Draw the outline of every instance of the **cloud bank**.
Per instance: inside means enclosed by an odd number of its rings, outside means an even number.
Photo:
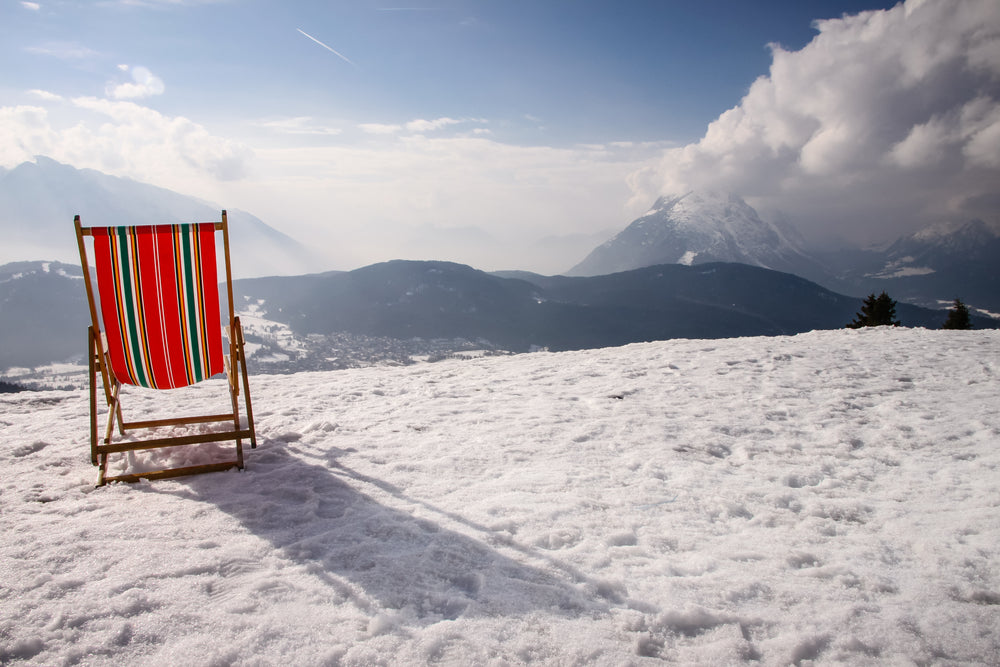
[[[838,237],[859,242],[880,242],[935,222],[976,217],[996,221],[1000,202],[1000,4],[994,0],[908,0],[892,9],[816,22],[817,36],[803,49],[793,52],[771,44],[773,59],[769,74],[756,80],[740,103],[711,123],[700,142],[667,151],[661,164],[633,175],[632,185],[638,196],[651,200],[658,194],[696,188],[728,190],[744,195],[765,214],[787,218],[813,241]]]
[[[357,124],[342,131],[321,119],[306,116],[260,121],[248,127],[259,131],[256,140],[235,141],[183,116],[170,116],[135,101],[88,97],[67,98],[44,90],[32,90],[34,104],[0,107],[0,166],[10,168],[41,154],[74,166],[143,181],[251,212],[293,236],[312,239],[319,250],[331,256],[331,268],[351,268],[393,258],[448,259],[487,269],[523,268],[552,273],[566,270],[614,230],[639,214],[648,201],[629,208],[627,175],[657,161],[664,144],[615,144],[566,148],[515,146],[481,136],[483,119],[417,119],[391,126]],[[305,140],[274,144],[268,136],[297,136]]]
[[[203,126],[181,116],[169,116],[133,102],[84,97],[67,100],[45,91],[33,91],[33,95],[43,101],[69,106],[71,113],[86,114],[87,120],[80,120],[71,126],[52,120],[49,108],[31,105],[0,107],[0,166],[11,167],[41,154],[81,168],[93,168],[109,174],[125,176],[185,192],[185,187],[194,188],[208,176],[217,181],[233,181],[245,175],[252,152],[245,144],[213,135]],[[57,116],[66,109],[56,108]]]

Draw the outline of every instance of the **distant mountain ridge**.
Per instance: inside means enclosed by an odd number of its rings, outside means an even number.
[[[482,339],[509,350],[522,351],[537,346],[560,350],[613,346],[648,340],[791,334],[817,329],[842,328],[859,310],[862,300],[837,294],[797,276],[736,263],[715,263],[692,266],[666,264],[597,277],[540,276],[521,272],[488,274],[457,263],[396,260],[348,272],[295,277],[240,280],[234,286],[237,303],[258,303],[268,319],[284,323],[301,335],[346,331],[369,336]],[[945,313],[899,303],[898,314],[905,325],[939,328],[945,319]],[[977,326],[996,326],[995,322],[979,318]]]
[[[884,249],[844,250],[820,257],[827,266],[839,268],[820,281],[838,291],[857,294],[886,291],[896,299],[929,307],[938,307],[959,298],[972,307],[994,313],[1000,313],[1000,230],[980,220],[972,220],[962,224],[939,225],[902,237]]]
[[[63,361],[76,357],[83,358],[86,350],[87,328],[90,320],[81,266],[56,262],[17,262],[0,266],[0,369],[15,366],[29,367]]]
[[[235,308],[268,322],[285,324],[302,340],[338,333],[402,340],[453,339],[483,343],[483,347],[519,352],[542,346],[554,351],[603,347],[674,338],[716,338],[787,334],[844,327],[861,307],[861,299],[840,295],[794,275],[736,263],[714,263],[691,266],[667,264],[597,277],[542,276],[523,272],[491,274],[450,262],[396,260],[345,272],[234,280]],[[83,357],[89,316],[79,267],[51,262],[24,262],[0,266],[0,367],[33,366]],[[900,303],[897,313],[904,325],[940,328],[946,317],[944,310],[930,310]],[[976,328],[997,327],[999,322],[974,317]],[[295,368],[308,371],[308,364],[296,363]]]
[[[72,224],[74,215],[80,214],[84,225],[121,225],[211,221],[219,219],[221,209],[209,203],[162,188],[108,175],[91,169],[78,169],[38,155],[33,162],[27,162],[0,173],[0,232],[4,237],[0,261],[28,261],[46,259],[75,263],[79,256]],[[291,274],[320,270],[323,265],[317,253],[246,212],[228,207],[234,272],[240,276]]]

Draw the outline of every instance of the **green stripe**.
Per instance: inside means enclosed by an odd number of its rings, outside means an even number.
[[[201,356],[201,351],[198,339],[197,317],[198,311],[195,290],[197,286],[193,261],[194,257],[194,250],[192,246],[191,232],[193,225],[187,224],[182,226],[184,233],[182,234],[184,267],[186,286],[186,300],[188,329],[187,334],[190,346],[192,358],[192,364],[195,375],[194,382],[202,381],[204,377]]]
[[[141,367],[141,363],[137,363],[142,357],[136,313],[137,306],[132,290],[133,279],[131,274],[134,269],[131,260],[131,256],[127,251],[129,247],[128,240],[127,228],[119,228],[119,254],[122,259],[120,263],[122,268],[121,277],[122,282],[120,291],[126,310],[128,329],[128,338],[127,345],[131,350],[133,359],[130,365],[132,371],[135,375],[134,379],[141,385],[147,387],[151,386]],[[126,251],[122,253],[123,247]]]

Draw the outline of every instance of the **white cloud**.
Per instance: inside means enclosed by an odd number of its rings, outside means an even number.
[[[34,106],[17,106],[15,107],[0,107],[0,166],[12,167],[22,162],[32,159],[35,154],[47,154],[56,143],[57,135],[50,126],[46,108]]]
[[[120,64],[118,68],[123,71],[131,70],[131,76],[134,81],[115,85],[110,83],[107,92],[108,96],[117,99],[138,99],[162,94],[165,90],[164,82],[147,68],[140,66],[129,68]]]
[[[483,123],[483,120],[461,119],[456,119],[445,117],[432,120],[417,119],[409,122],[405,126],[407,130],[417,133],[423,133],[438,130],[451,125],[456,125],[471,122],[476,122]]]
[[[40,11],[41,5],[36,2],[22,1],[20,4],[26,9],[34,11]]]
[[[963,107],[962,122],[960,126],[962,151],[972,165],[995,169],[1000,169],[1000,105],[993,99],[980,98]]]
[[[391,135],[401,131],[404,126],[392,124],[387,124],[368,123],[357,126],[365,133],[376,135]]]
[[[97,151],[93,159],[102,160],[110,165],[121,165],[116,171],[127,171],[152,182],[171,181],[170,171],[206,173],[221,181],[238,179],[244,176],[247,162],[253,153],[246,146],[211,134],[202,126],[186,118],[165,116],[154,110],[134,103],[84,97],[71,100],[75,106],[111,118],[115,123],[102,123],[97,127],[80,124],[66,131],[65,135],[73,147],[87,151]],[[78,165],[87,158],[82,153],[69,162]]]
[[[235,180],[245,176],[252,153],[246,145],[213,135],[206,128],[184,117],[171,117],[135,103],[84,97],[70,100],[70,106],[76,110],[72,124],[53,120],[46,108],[37,106],[0,107],[0,165],[12,167],[39,154],[82,168],[92,168],[111,174],[129,177],[200,196],[207,196],[213,183]]]
[[[343,132],[340,128],[331,127],[315,120],[313,117],[304,116],[282,119],[257,121],[254,125],[282,134],[299,135],[337,136]]]
[[[911,228],[953,215],[996,217],[996,211],[974,206],[1000,184],[1000,4],[994,0],[909,0],[891,9],[817,22],[818,35],[804,48],[793,53],[772,45],[773,60],[768,76],[756,80],[738,106],[719,116],[699,142],[667,151],[658,170],[638,172],[631,179],[638,195],[651,201],[659,192],[695,188],[727,189],[744,195],[765,212],[783,211],[813,239],[835,234],[863,241],[885,240]]]
[[[52,92],[38,89],[33,89],[28,91],[28,94],[32,96],[48,102],[61,102],[64,98],[61,96]]]
[[[450,126],[469,124],[486,124],[488,120],[477,118],[464,118],[458,119],[447,117],[442,117],[433,120],[417,119],[401,124],[378,124],[374,123],[362,124],[358,126],[365,133],[377,135],[390,135],[400,133],[404,131],[415,134],[424,134],[441,130]],[[476,133],[484,128],[474,128],[471,132]]]
[[[432,121],[422,119],[418,119],[411,121],[406,124],[406,129],[412,132],[426,132],[436,130],[451,125],[460,123],[463,121],[449,118],[439,118]]]

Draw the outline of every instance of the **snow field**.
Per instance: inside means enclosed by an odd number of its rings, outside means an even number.
[[[608,349],[251,378],[259,446],[246,452],[247,470],[95,489],[96,469],[89,464],[86,391],[53,391],[0,396],[0,527],[0,664],[60,664],[653,664],[664,660],[689,664],[1000,664],[1000,416],[1000,332],[948,332],[881,328],[810,333],[792,337],[669,341]],[[129,415],[196,412],[211,399],[227,401],[216,381],[163,394],[130,391]],[[190,450],[139,455],[133,465],[154,465],[148,458],[205,459]]]

